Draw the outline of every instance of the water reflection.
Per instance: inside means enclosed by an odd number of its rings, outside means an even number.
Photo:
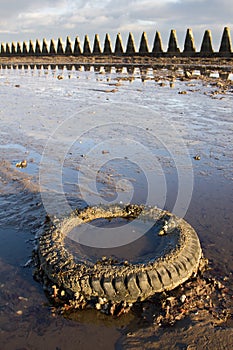
[[[200,67],[200,65],[189,65],[181,67],[174,65],[166,65],[166,66],[158,64],[154,65],[121,64],[114,65],[97,63],[93,64],[87,64],[1,64],[0,69],[5,70],[18,70],[24,70],[25,72],[29,70],[36,70],[53,71],[57,70],[61,71],[82,71],[99,73],[104,74],[109,74],[114,73],[121,74],[125,73],[132,77],[138,76],[142,81],[149,80],[157,78],[162,69],[164,76],[171,76],[171,72],[174,76],[178,76],[188,78],[194,78],[198,76],[203,76],[213,78],[219,78],[225,80],[233,80],[233,71],[230,69],[223,68],[216,69],[216,66],[210,67]]]

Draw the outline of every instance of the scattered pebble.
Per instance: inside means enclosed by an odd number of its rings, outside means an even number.
[[[192,77],[192,73],[189,71],[185,71],[185,78],[190,79]]]
[[[22,310],[18,310],[17,312],[16,310],[16,314],[20,316],[24,313],[23,312]]]
[[[26,168],[27,166],[27,160],[23,160],[23,161],[16,163],[16,167],[21,168]]]
[[[184,303],[186,299],[186,295],[184,294],[182,295],[181,295],[180,299],[181,303]]]
[[[27,298],[20,296],[17,298],[22,301],[28,301],[28,298]]]
[[[194,160],[200,160],[202,158],[198,155],[196,155],[192,158],[194,158]]]

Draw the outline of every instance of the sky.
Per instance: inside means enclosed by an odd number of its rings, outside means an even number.
[[[109,33],[114,47],[116,34],[120,31],[125,47],[129,32],[133,33],[135,39],[136,47],[139,47],[140,38],[143,31],[147,33],[150,48],[152,48],[155,32],[160,31],[164,50],[166,50],[171,29],[176,29],[179,48],[183,49],[185,35],[188,27],[192,29],[197,50],[200,50],[205,29],[211,29],[213,44],[215,50],[219,49],[224,26],[230,27],[232,39],[233,37],[233,0],[86,0],[0,0],[1,9],[0,24],[0,42],[19,42],[39,39],[41,42],[44,37],[48,41],[61,37],[64,43],[68,35],[72,42],[78,35],[82,44],[86,33],[93,45],[94,34],[99,34],[102,47],[106,33]]]

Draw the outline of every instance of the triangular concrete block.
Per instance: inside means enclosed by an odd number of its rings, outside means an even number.
[[[189,52],[189,53],[197,51],[196,50],[194,40],[193,34],[191,29],[189,29],[191,28],[187,29],[185,40],[184,47],[184,51],[182,52]]]
[[[104,45],[104,49],[103,53],[107,55],[111,55],[112,53],[112,48],[110,36],[109,34],[106,34],[105,39]]]
[[[146,32],[143,32],[141,38],[139,50],[140,55],[141,54],[148,54],[149,52],[148,41]]]
[[[48,53],[48,47],[46,39],[43,39],[42,50],[42,55],[47,55]]]
[[[28,54],[28,51],[26,42],[24,40],[23,45],[23,52],[21,53],[25,54]]]
[[[63,55],[64,53],[63,44],[62,43],[62,39],[60,38],[58,39],[57,48],[57,54],[59,55]]]
[[[180,51],[180,49],[178,47],[178,43],[177,39],[176,30],[171,30],[169,39],[168,48],[167,52],[170,53],[179,53]]]
[[[17,54],[20,54],[18,55],[22,54],[22,51],[21,46],[19,42],[17,42]]]
[[[162,53],[163,51],[162,41],[160,32],[156,31],[156,33],[153,46],[152,52],[153,54]]]
[[[74,55],[81,55],[82,53],[81,49],[81,45],[79,37],[78,36],[75,38],[74,49]]]
[[[27,52],[31,55],[34,55],[35,54],[34,47],[32,40],[30,40],[29,45],[29,51]]]
[[[130,55],[135,54],[136,50],[134,38],[132,33],[130,31],[127,43],[126,52],[126,54]]]
[[[223,33],[220,46],[219,52],[226,52],[231,53],[232,51],[232,45],[230,33],[230,28],[226,27],[225,26]]]
[[[204,35],[201,47],[201,53],[213,53],[212,40],[211,32],[210,30],[206,30],[204,34]]]
[[[90,41],[88,35],[85,35],[84,42],[83,50],[83,54],[89,55],[91,54]]]
[[[99,35],[97,34],[95,34],[93,49],[93,54],[97,55],[101,54],[102,50],[101,52],[100,42]]]
[[[69,36],[68,35],[66,41],[65,54],[68,55],[72,55],[73,51],[72,53],[72,48],[71,41]]]
[[[50,46],[49,53],[53,55],[56,54],[55,44],[53,39],[51,39],[50,44]]]
[[[14,42],[12,42],[11,47],[11,52],[12,54],[16,54],[16,46]]]
[[[39,40],[38,39],[36,40],[35,53],[37,55],[41,55],[41,45]]]
[[[124,52],[122,40],[121,35],[122,34],[118,33],[116,38],[115,47],[114,53],[117,55],[122,55]]]

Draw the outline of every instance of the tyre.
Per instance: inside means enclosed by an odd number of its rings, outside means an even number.
[[[139,300],[143,301],[156,293],[172,290],[197,273],[202,253],[200,242],[195,230],[184,220],[166,211],[153,207],[147,207],[135,205],[110,205],[112,206],[89,207],[80,211],[76,210],[56,224],[51,223],[38,239],[38,244],[36,253],[40,272],[43,274],[43,281],[56,286],[58,292],[69,300],[83,300],[88,301],[100,298],[116,303],[124,302],[133,303]],[[131,219],[140,218],[140,220],[153,220],[158,228],[158,240],[165,235],[175,243],[166,252],[148,262],[132,263],[128,264],[105,260],[91,263],[79,262],[65,247],[64,240],[68,232],[73,228],[99,218],[115,218],[117,217]]]

